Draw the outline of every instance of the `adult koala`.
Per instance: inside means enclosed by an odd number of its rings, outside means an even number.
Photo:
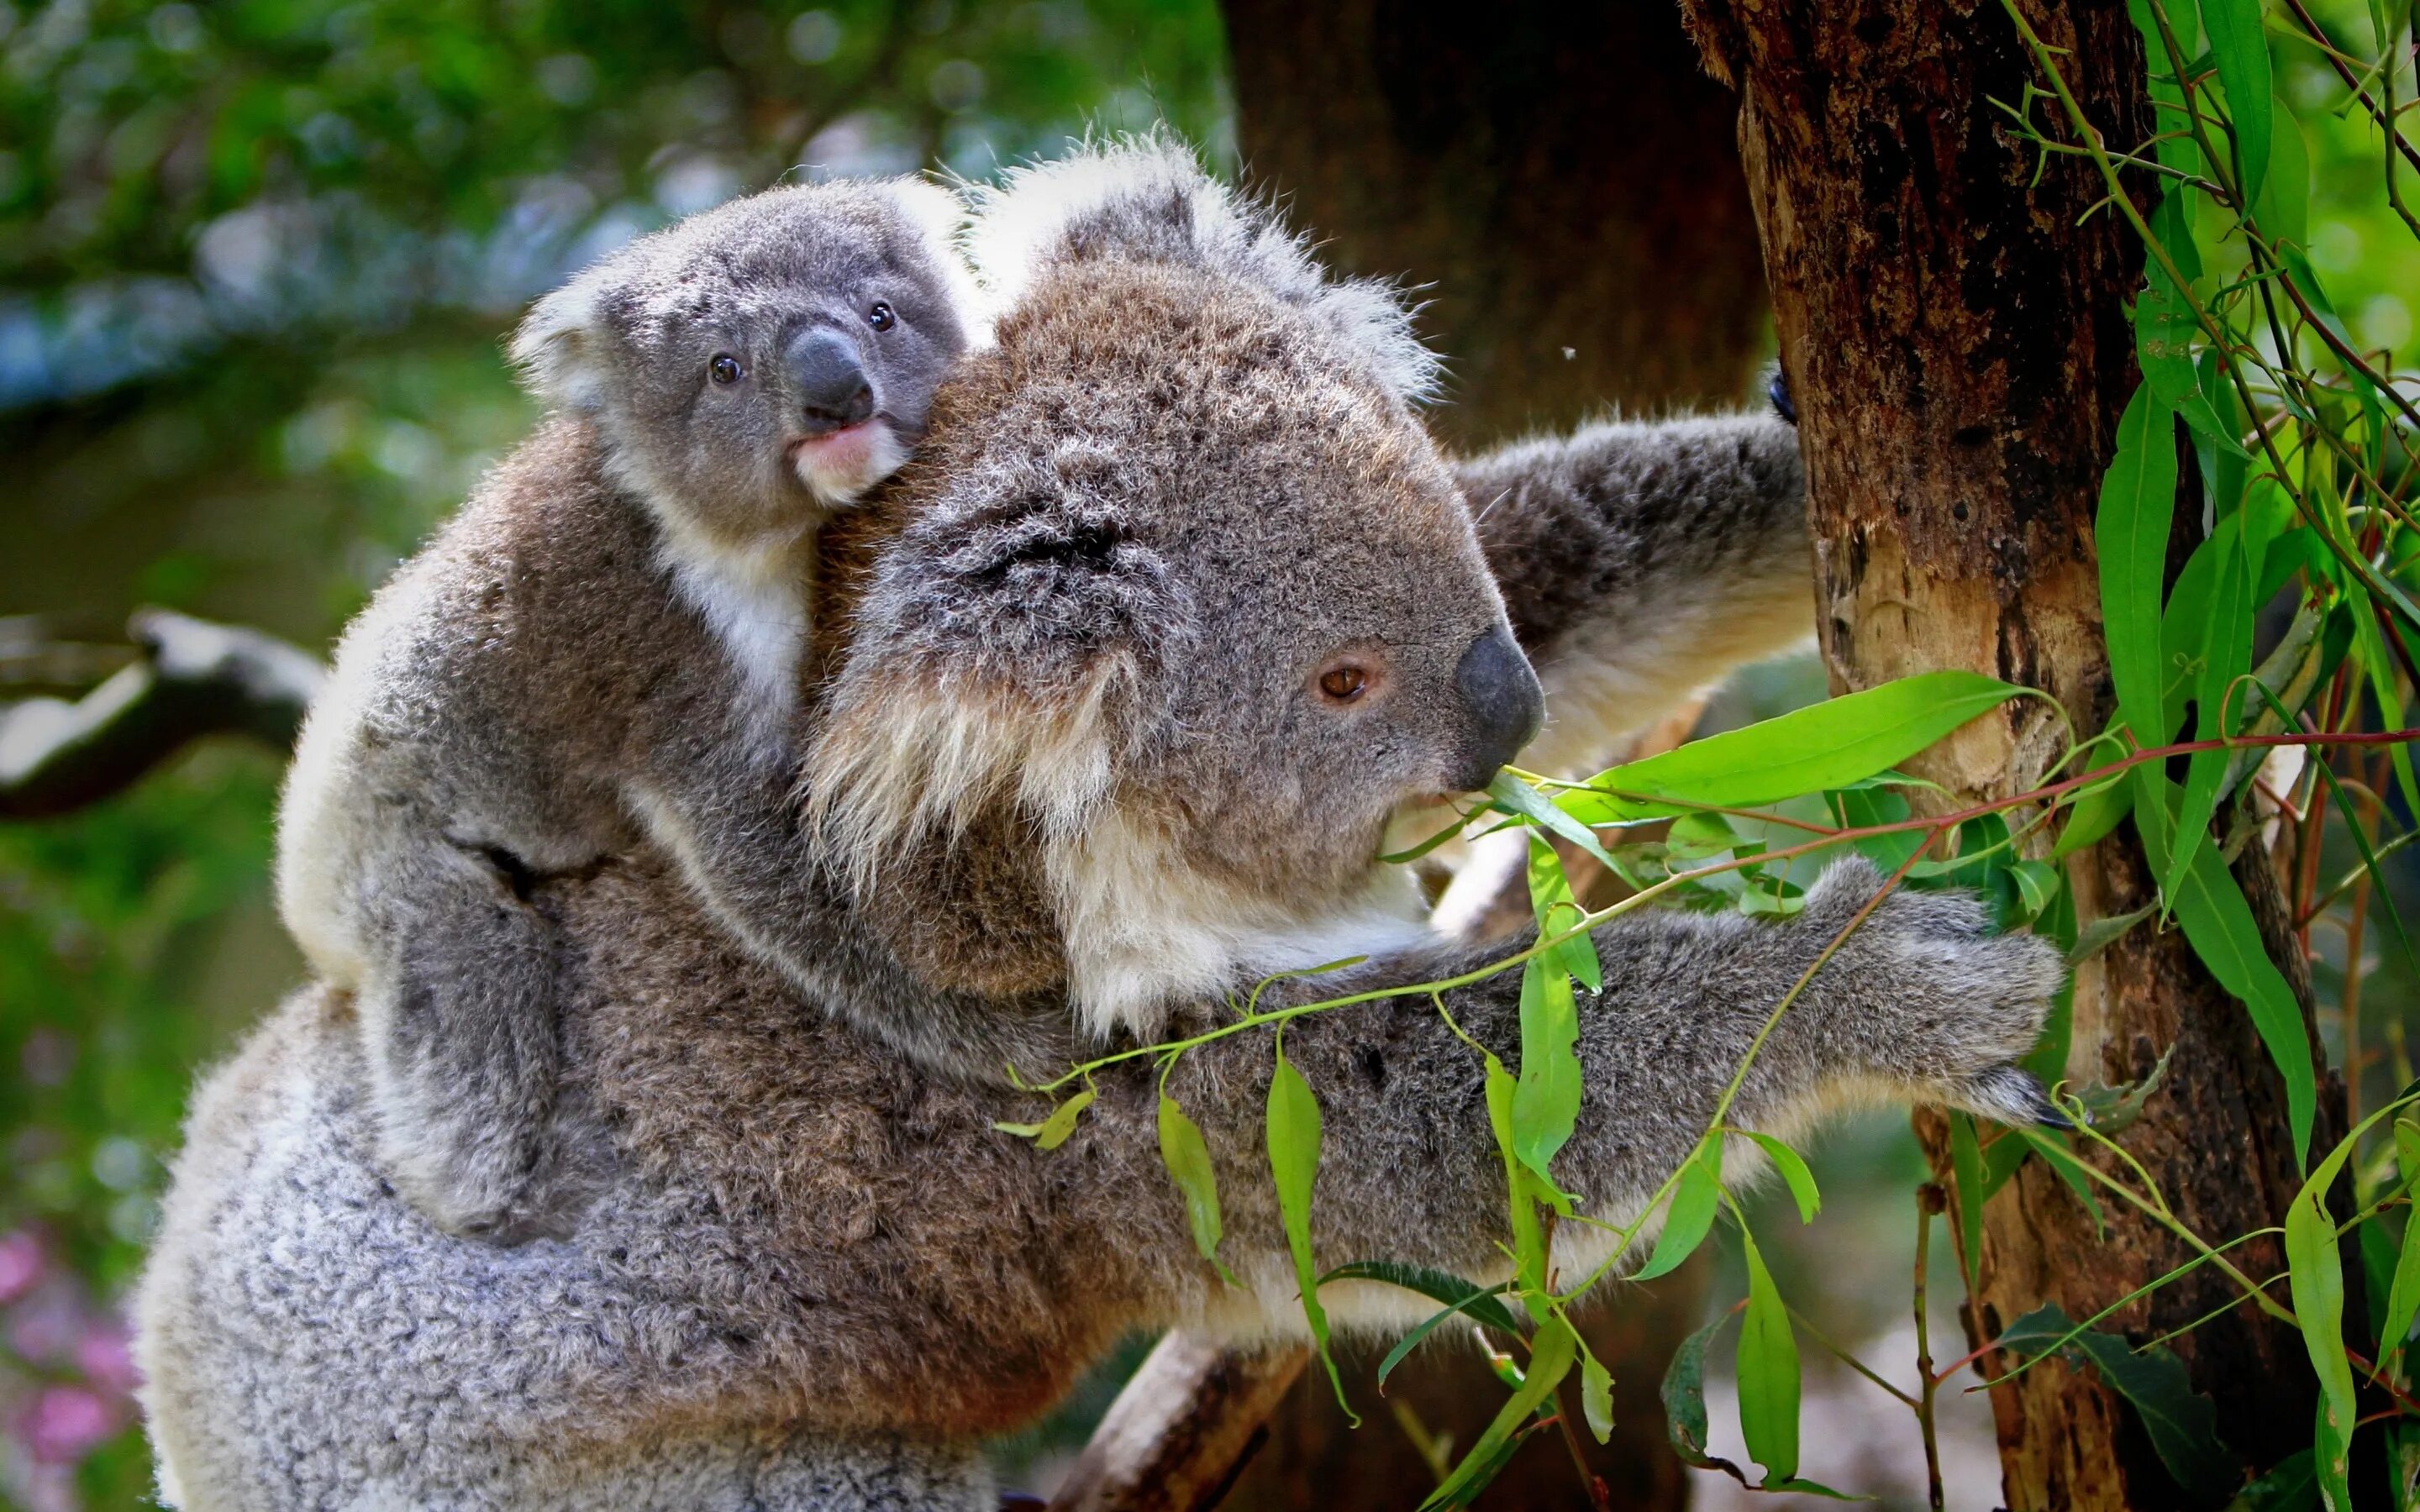
[[[571,1236],[508,1250],[447,1239],[396,1196],[369,1161],[363,1070],[340,995],[299,993],[200,1090],[137,1311],[146,1397],[167,1500],[190,1509],[341,1507],[850,1508],[991,1505],[976,1438],[1031,1422],[1123,1333],[1174,1324],[1235,1338],[1295,1334],[1301,1315],[1257,1133],[1270,1046],[1257,1034],[1204,1044],[1167,1082],[1205,1131],[1223,1192],[1232,1288],[1199,1259],[1156,1150],[1155,1077],[1140,1062],[1110,1071],[1070,1142],[1047,1153],[990,1127],[1035,1111],[999,1072],[1003,1054],[1040,1072],[1089,1042],[1203,1026],[1265,971],[1373,950],[1352,973],[1273,984],[1264,1005],[1465,973],[1487,959],[1423,937],[1373,855],[1397,804],[1484,780],[1532,732],[1536,696],[1455,479],[1407,406],[1430,371],[1393,304],[1369,286],[1328,283],[1294,239],[1163,147],[1101,150],[1021,177],[990,206],[979,236],[1009,306],[993,349],[943,392],[926,449],[886,507],[835,528],[829,605],[848,612],[810,790],[849,874],[803,906],[828,944],[808,980],[784,980],[727,945],[661,858],[642,855],[537,889],[581,953],[565,1060],[599,1128],[600,1196]],[[1848,1096],[1919,1099],[2022,1117],[2039,1095],[2010,1062],[2030,1046],[2060,972],[2048,947],[1988,934],[1971,901],[1900,894],[1879,907],[1782,1020],[1732,1104],[1735,1123],[1789,1134]],[[1559,1169],[1600,1215],[1626,1217],[1685,1155],[1770,1009],[1874,888],[1869,870],[1843,863],[1788,923],[1642,913],[1598,932],[1608,986],[1581,1020],[1590,1093]],[[1298,1018],[1285,1047],[1328,1108],[1314,1238],[1324,1259],[1394,1258],[1483,1277],[1503,1273],[1504,1213],[1479,1061],[1421,995]],[[1793,501],[1705,493],[1728,529],[1672,514],[1711,469],[1757,470],[1749,428],[1675,444],[1702,465],[1619,488],[1604,435],[1507,464],[1495,536],[1526,624],[1618,659],[1619,640],[1588,634],[1646,602],[1718,600],[1798,534]],[[1519,1036],[1512,971],[1445,995],[1462,1026],[1509,1057]],[[1418,1311],[1387,1288],[1344,1284],[1323,1295],[1341,1324],[1398,1327]],[[1545,543],[1559,518],[1581,544],[1564,579]],[[1563,1273],[1595,1257],[1568,1225]]]

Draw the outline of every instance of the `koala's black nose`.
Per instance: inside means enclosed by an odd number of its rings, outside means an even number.
[[[1455,686],[1470,716],[1469,736],[1463,756],[1464,764],[1450,785],[1462,792],[1482,789],[1537,733],[1543,722],[1544,696],[1536,675],[1507,628],[1499,625],[1474,641],[1462,656],[1455,672]]]
[[[820,435],[861,422],[873,414],[875,404],[871,383],[853,344],[844,334],[824,327],[806,330],[791,340],[785,353],[785,364],[810,434]]]

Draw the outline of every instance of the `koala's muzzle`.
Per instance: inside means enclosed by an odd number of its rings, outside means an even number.
[[[784,354],[785,368],[809,434],[817,437],[862,422],[873,414],[876,403],[871,382],[854,344],[840,332],[821,327],[805,330],[791,340]]]
[[[1453,681],[1470,717],[1468,740],[1450,786],[1458,791],[1481,790],[1535,737],[1543,722],[1544,694],[1536,675],[1506,627],[1499,625],[1474,641],[1461,656]]]

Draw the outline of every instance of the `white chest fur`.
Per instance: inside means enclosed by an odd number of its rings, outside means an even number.
[[[702,618],[736,672],[752,728],[770,739],[789,718],[797,702],[799,667],[806,637],[812,559],[797,536],[782,536],[737,548],[705,540],[690,532],[667,531],[663,553],[678,594]]]

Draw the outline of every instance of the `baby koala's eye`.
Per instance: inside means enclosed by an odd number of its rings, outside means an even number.
[[[1338,702],[1350,702],[1359,698],[1367,686],[1367,674],[1361,668],[1348,664],[1333,668],[1323,673],[1318,680],[1322,694]]]
[[[877,301],[872,305],[867,317],[871,326],[878,332],[887,332],[896,324],[897,317],[892,306],[885,301]]]
[[[727,385],[737,381],[743,377],[743,369],[737,360],[729,354],[717,354],[709,363],[709,375],[714,382]]]

